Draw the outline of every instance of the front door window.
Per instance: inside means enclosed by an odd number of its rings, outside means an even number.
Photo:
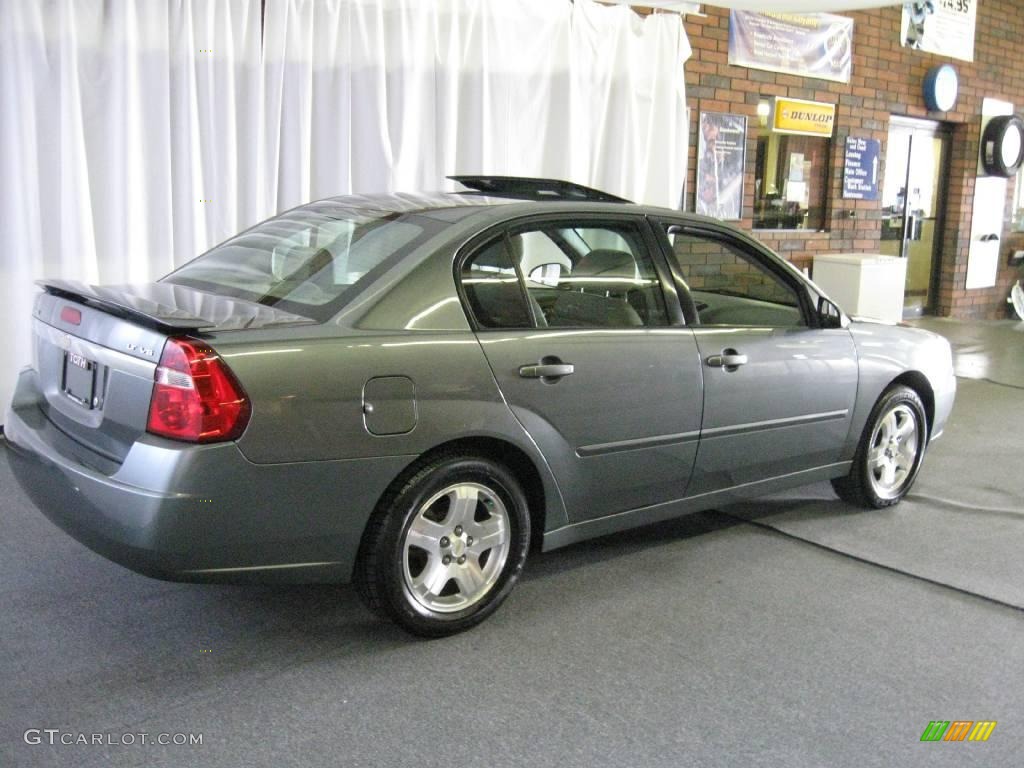
[[[796,327],[806,325],[796,288],[766,267],[749,252],[727,241],[684,233],[669,235],[673,250],[681,273],[687,283],[701,326],[747,326]]]

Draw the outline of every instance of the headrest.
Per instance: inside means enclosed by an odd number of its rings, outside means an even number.
[[[624,278],[632,280],[637,277],[635,258],[628,252],[610,249],[595,249],[580,259],[573,273],[575,277],[586,276],[594,276]]]
[[[323,261],[323,249],[315,247],[297,245],[283,252],[275,249],[272,255],[272,271],[275,278],[280,279],[292,278],[296,277],[301,269],[305,269],[304,274],[309,275],[319,270],[315,266],[314,262],[318,263]],[[332,258],[327,251],[327,262]],[[318,268],[322,268],[322,262]]]

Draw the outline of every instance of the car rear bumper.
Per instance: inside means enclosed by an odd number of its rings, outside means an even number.
[[[232,442],[197,447],[146,435],[134,444],[123,462],[110,475],[87,464],[80,446],[50,424],[39,408],[35,371],[23,370],[4,428],[10,463],[15,477],[30,499],[53,523],[99,554],[130,569],[157,578],[180,581],[263,582],[349,581],[364,525],[387,486],[411,460],[411,456],[280,464],[255,464],[247,460]]]

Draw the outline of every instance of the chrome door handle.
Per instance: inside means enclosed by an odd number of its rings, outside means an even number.
[[[721,354],[709,356],[705,362],[710,367],[720,367],[724,368],[728,371],[733,370],[742,365],[747,364],[748,360],[747,355],[739,354],[736,350],[730,349],[725,349]]]
[[[563,363],[541,363],[541,364],[521,366],[519,369],[519,375],[524,378],[557,379],[574,373],[574,365]]]

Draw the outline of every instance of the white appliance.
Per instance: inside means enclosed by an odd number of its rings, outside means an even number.
[[[907,261],[903,258],[878,254],[851,253],[847,254],[823,254],[814,256],[813,271],[813,281],[849,315],[892,322],[901,322],[903,315]]]

